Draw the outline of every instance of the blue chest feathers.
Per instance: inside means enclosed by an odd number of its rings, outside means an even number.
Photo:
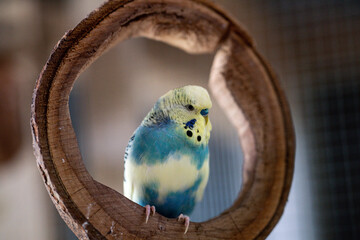
[[[129,153],[132,160],[139,164],[145,163],[149,165],[160,163],[162,163],[167,160],[170,155],[178,156],[187,155],[191,158],[194,165],[196,165],[197,169],[200,169],[207,158],[209,153],[208,146],[204,144],[200,145],[196,145],[187,140],[182,128],[177,126],[174,122],[169,122],[164,125],[148,126],[140,126],[135,133],[135,135],[131,143],[129,143],[131,149]]]

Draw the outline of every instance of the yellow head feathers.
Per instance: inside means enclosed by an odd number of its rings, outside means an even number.
[[[184,121],[188,119],[189,120],[196,115],[199,115],[202,110],[207,109],[209,110],[212,106],[211,100],[207,90],[199,86],[188,85],[184,87],[171,90],[161,97],[158,101],[155,107],[165,112],[171,119],[175,121],[179,120]]]
[[[196,144],[207,143],[210,137],[210,132],[212,128],[211,123],[208,118],[209,109],[213,106],[207,90],[199,86],[188,85],[184,87],[175,89],[168,92],[166,94],[159,98],[153,109],[149,114],[147,118],[147,122],[143,122],[143,124],[149,123],[149,119],[153,123],[159,124],[165,119],[169,119],[178,124],[181,129],[187,134],[193,130],[193,125],[195,125],[196,132],[193,132],[201,136],[198,138],[189,138]],[[191,129],[186,128],[187,125]],[[190,135],[193,135],[192,131]]]
[[[199,109],[210,108],[213,106],[208,93],[207,90],[202,87],[198,86],[189,85],[184,87],[171,90],[162,96],[158,101],[159,107],[166,109],[168,109],[177,105],[181,105],[185,106],[191,104]]]
[[[158,99],[155,105],[145,118],[142,123],[143,126],[152,126],[156,125],[159,126],[167,123],[169,120],[177,124],[182,131],[184,131],[185,136],[189,136],[189,131],[197,131],[190,135],[196,135],[201,137],[189,138],[196,144],[201,144],[205,143],[207,144],[210,137],[210,131],[212,130],[212,126],[208,116],[209,111],[212,106],[211,100],[207,90],[199,86],[188,85],[184,87],[171,90]],[[190,128],[184,128],[188,126]]]
[[[170,91],[161,97],[162,98],[158,99],[164,103],[163,107],[169,107],[175,104],[182,105],[186,105],[190,104],[194,106],[196,110],[197,109],[209,109],[212,107],[212,103],[209,95],[207,91],[207,90],[199,86],[189,85],[184,87],[175,89]]]

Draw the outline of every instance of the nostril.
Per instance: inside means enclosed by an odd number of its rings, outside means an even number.
[[[208,108],[204,109],[202,109],[200,113],[201,113],[202,116],[207,116],[209,112]]]

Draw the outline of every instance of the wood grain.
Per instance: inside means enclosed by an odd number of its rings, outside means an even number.
[[[43,69],[36,84],[33,96],[31,121],[34,151],[43,180],[51,198],[63,219],[80,239],[234,239],[263,239],[270,233],[282,214],[288,195],[292,178],[295,146],[293,128],[289,109],[284,94],[271,70],[255,49],[252,40],[243,28],[217,6],[204,0],[114,0],[107,2],[101,7],[93,12],[60,40]],[[191,223],[188,234],[183,235],[183,226],[174,219],[169,219],[157,214],[149,220],[148,224],[144,224],[144,209],[113,190],[95,181],[89,174],[83,164],[71,122],[68,103],[71,89],[78,76],[105,51],[121,41],[135,37],[145,37],[165,42],[190,53],[216,53],[210,77],[210,84],[212,91],[238,131],[245,157],[243,177],[244,185],[237,200],[232,207],[217,217],[201,223]]]

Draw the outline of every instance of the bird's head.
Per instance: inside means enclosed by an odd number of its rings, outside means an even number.
[[[210,108],[213,106],[207,90],[202,87],[190,85],[184,87],[175,89],[168,92],[160,98],[155,106],[155,108],[161,109],[164,113],[167,116],[174,122],[179,125],[186,136],[196,144],[208,143],[210,136],[210,132],[212,128],[211,123],[208,116]]]

